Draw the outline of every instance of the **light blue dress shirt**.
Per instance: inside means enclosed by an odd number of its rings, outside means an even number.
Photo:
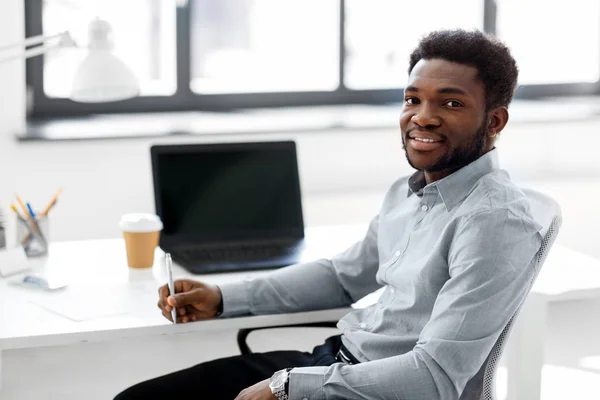
[[[363,240],[335,257],[292,266],[274,271],[263,278],[222,286],[225,316],[252,314],[285,313],[347,306],[381,287],[386,287],[377,303],[365,309],[352,311],[339,321],[343,343],[361,363],[354,365],[340,363],[327,367],[293,368],[290,379],[290,399],[402,399],[409,400],[458,399],[469,381],[480,369],[503,329],[528,293],[534,272],[533,261],[542,241],[540,225],[533,220],[525,194],[510,181],[508,173],[498,167],[497,149],[493,150],[447,177],[427,185],[421,171],[396,181],[386,195],[378,216],[373,219]]]

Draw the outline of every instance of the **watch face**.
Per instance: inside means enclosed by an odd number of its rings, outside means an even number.
[[[287,371],[283,370],[281,371],[277,371],[271,378],[269,382],[269,384],[270,388],[275,389],[284,386],[286,378],[287,378]]]

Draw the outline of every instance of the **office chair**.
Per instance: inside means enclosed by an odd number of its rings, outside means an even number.
[[[562,216],[559,204],[548,196],[531,189],[522,189],[530,202],[532,216],[542,227],[540,232],[543,238],[540,248],[536,254],[534,264],[535,272],[530,284],[531,288],[555,240],[562,222]],[[515,320],[523,303],[522,302],[517,311],[511,318],[503,330],[483,365],[474,377],[469,380],[459,400],[494,400],[495,382],[496,372],[501,356]],[[249,334],[254,330],[296,327],[325,327],[336,328],[337,321],[308,324],[300,324],[242,329],[238,332],[237,339],[241,354],[248,354],[252,352],[246,341]]]

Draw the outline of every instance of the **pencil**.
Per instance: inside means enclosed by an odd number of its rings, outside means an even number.
[[[19,204],[24,212],[25,216],[27,219],[31,219],[32,217],[26,207],[20,196],[16,195],[16,198]]]
[[[12,203],[10,207],[13,212],[17,215],[18,219],[23,220],[23,218],[18,211],[15,205],[13,204]]]
[[[29,233],[21,240],[21,244],[23,245],[24,244],[31,238],[32,234],[36,234],[33,230],[33,229],[21,215],[14,204],[11,204],[10,209],[16,214],[18,221],[24,224],[27,229]]]
[[[60,187],[49,203],[46,207],[42,212],[41,215],[45,217],[45,215],[46,217],[53,206],[54,206],[58,199],[58,198],[62,191],[62,187],[61,189]]]

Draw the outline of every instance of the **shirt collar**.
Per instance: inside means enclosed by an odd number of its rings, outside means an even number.
[[[432,189],[437,189],[448,211],[452,210],[462,199],[464,199],[478,180],[485,175],[499,169],[499,162],[496,148],[493,149],[474,161],[442,179],[427,185],[424,174],[422,170],[417,171],[409,178],[408,183],[409,188],[407,196],[408,198],[412,193],[422,197],[423,192]]]

